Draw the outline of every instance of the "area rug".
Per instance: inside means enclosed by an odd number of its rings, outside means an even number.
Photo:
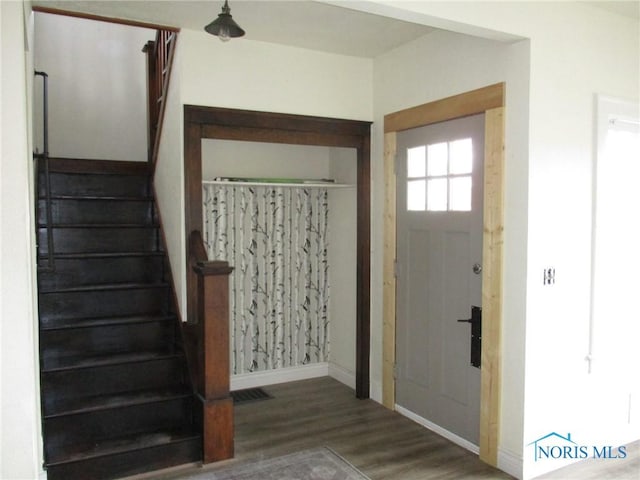
[[[260,460],[224,468],[220,470],[199,473],[180,480],[369,480],[367,476],[361,473],[353,466],[329,448],[317,448],[270,459]]]

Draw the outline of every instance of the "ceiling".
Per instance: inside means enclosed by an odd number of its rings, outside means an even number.
[[[639,20],[640,18],[640,0],[609,1],[587,1],[587,3],[598,8],[604,9],[608,11]]]
[[[230,0],[231,15],[246,32],[247,39],[288,45],[346,55],[373,58],[435,30],[431,27],[385,17],[315,1],[305,0]],[[33,5],[116,18],[132,20],[201,31],[205,25],[217,17],[224,0],[32,0]],[[640,19],[640,1],[636,0],[621,1],[585,1],[588,5],[636,19]]]
[[[288,45],[346,55],[373,58],[394,48],[433,31],[430,27],[384,17],[317,2],[305,0],[288,1],[230,0],[229,4],[233,18],[246,32],[247,39]],[[151,23],[200,31],[220,13],[223,0],[146,0],[86,0],[82,1],[60,0],[33,0],[32,5]]]

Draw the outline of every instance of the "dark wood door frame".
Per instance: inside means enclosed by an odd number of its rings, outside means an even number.
[[[369,398],[370,386],[369,369],[370,347],[370,141],[370,122],[265,112],[184,105],[184,154],[186,259],[187,263],[189,258],[189,236],[192,231],[203,231],[202,184],[202,139],[213,139],[352,148],[357,150],[357,264],[356,329],[356,397],[363,399]],[[191,272],[187,272],[187,319],[193,319],[194,305],[191,293],[195,291],[195,280]]]

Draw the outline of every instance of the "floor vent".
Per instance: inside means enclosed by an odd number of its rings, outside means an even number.
[[[235,404],[245,403],[255,401],[269,399],[273,397],[264,390],[265,389],[259,388],[251,388],[247,389],[230,392]]]

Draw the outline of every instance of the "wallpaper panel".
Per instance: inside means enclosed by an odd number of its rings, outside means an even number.
[[[203,186],[204,212],[204,238],[210,260],[226,260],[235,268],[230,280],[230,326],[232,375],[329,361],[329,269],[327,253],[328,197],[327,188],[286,187],[207,184]]]

